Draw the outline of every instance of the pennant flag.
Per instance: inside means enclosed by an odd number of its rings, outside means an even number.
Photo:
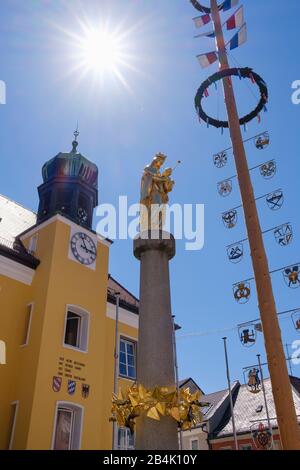
[[[212,52],[211,52],[199,55],[197,57],[202,68],[205,68],[212,64],[218,60],[218,56],[216,52],[214,51]]]
[[[240,0],[225,0],[224,4],[223,5],[223,10],[224,12],[229,10],[237,5],[238,5],[239,1]]]
[[[230,50],[232,50],[240,46],[246,42],[247,40],[247,26],[245,22],[242,27],[240,29],[227,44],[228,45],[229,43],[230,47]]]
[[[194,23],[196,28],[200,28],[207,24],[211,22],[211,18],[209,14],[208,14],[193,18]]]
[[[226,22],[227,31],[228,30],[233,30],[233,29],[241,27],[244,23],[244,9],[242,5]]]
[[[215,38],[215,32],[213,31],[207,31],[209,32],[199,34],[199,35],[194,36],[194,38],[207,37],[211,38]]]

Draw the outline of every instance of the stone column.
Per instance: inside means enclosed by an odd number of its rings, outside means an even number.
[[[140,298],[139,321],[139,331],[137,361],[137,383],[152,389],[157,386],[175,386],[174,360],[172,339],[173,329],[171,309],[169,267],[169,260],[175,256],[175,242],[174,237],[166,232],[156,232],[149,233],[149,239],[143,239],[141,235],[134,240],[134,256],[141,261],[140,276]],[[136,449],[143,450],[178,450],[178,434],[176,421],[170,417],[161,417],[160,422],[142,416],[137,419]]]

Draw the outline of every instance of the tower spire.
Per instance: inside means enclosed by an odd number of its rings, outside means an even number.
[[[77,153],[77,149],[78,143],[77,139],[80,133],[79,134],[78,126],[78,122],[77,120],[77,125],[76,129],[73,134],[74,135],[74,139],[72,143],[72,153]]]

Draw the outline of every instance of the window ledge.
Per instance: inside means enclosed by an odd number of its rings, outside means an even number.
[[[68,349],[78,352],[86,354],[88,353],[88,350],[86,350],[76,347],[63,343],[63,347],[67,349]]]

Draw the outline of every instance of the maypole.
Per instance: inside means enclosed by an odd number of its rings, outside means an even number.
[[[244,212],[257,291],[258,301],[268,363],[282,447],[285,450],[300,450],[300,431],[295,410],[282,341],[267,259],[252,185],[240,126],[259,114],[260,110],[264,108],[267,102],[267,89],[263,80],[250,69],[230,69],[227,56],[226,48],[220,14],[225,4],[230,7],[236,5],[237,1],[227,0],[218,6],[217,0],[210,0],[210,8],[201,6],[197,0],[191,0],[192,4],[200,11],[205,14],[200,21],[213,22],[217,51],[203,55],[207,65],[219,59],[219,72],[207,80],[208,84],[221,80],[223,81],[225,100],[228,118],[228,122],[214,120],[205,115],[201,106],[201,100],[203,96],[201,91],[200,101],[195,100],[198,113],[209,124],[224,128],[229,128]],[[261,92],[261,99],[256,109],[251,114],[239,119],[231,76],[237,75],[241,78],[250,78],[257,83]],[[205,85],[198,90],[198,99],[200,90],[206,91]],[[236,35],[238,42],[240,36]]]

